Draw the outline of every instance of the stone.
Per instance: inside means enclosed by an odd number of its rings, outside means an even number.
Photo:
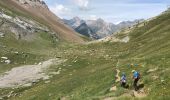
[[[7,57],[1,57],[1,59],[7,60],[9,58]]]
[[[28,87],[32,86],[32,83],[28,83],[23,85],[24,87]]]
[[[118,89],[116,88],[118,87],[114,86],[110,88],[110,91],[116,91]]]
[[[10,60],[6,60],[4,61],[6,64],[10,64],[12,62]]]
[[[43,80],[47,80],[51,77],[48,76],[45,76],[44,75]]]
[[[39,63],[38,64],[38,65],[42,65],[42,62],[41,62]]]
[[[50,83],[50,81],[45,81],[45,84]]]
[[[155,69],[150,69],[146,72],[148,73],[153,72],[158,70],[158,68],[153,68]]]
[[[0,37],[3,38],[5,37],[5,33],[0,32]]]

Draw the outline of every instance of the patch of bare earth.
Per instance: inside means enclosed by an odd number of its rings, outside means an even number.
[[[0,88],[12,88],[20,86],[31,86],[31,83],[34,82],[35,82],[40,79],[46,79],[50,77],[46,74],[45,75],[45,70],[47,70],[50,66],[51,65],[56,64],[54,65],[58,65],[65,61],[63,60],[55,59],[51,59],[47,61],[45,61],[37,65],[26,65],[18,67],[16,67],[5,73],[5,75],[0,76]]]

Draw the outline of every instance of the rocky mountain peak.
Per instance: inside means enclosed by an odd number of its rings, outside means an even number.
[[[98,18],[96,21],[100,23],[104,23],[106,21],[102,20],[104,19]]]
[[[73,20],[76,21],[80,21],[82,20],[78,17],[74,17]]]
[[[35,7],[39,7],[48,8],[48,7],[44,1],[42,0],[17,0],[18,2],[25,5],[29,5]]]

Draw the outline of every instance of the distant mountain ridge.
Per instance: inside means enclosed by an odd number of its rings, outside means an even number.
[[[116,25],[116,24],[106,22],[102,19],[100,18],[96,20],[83,20],[78,17],[73,17],[75,18],[69,19],[71,20],[63,19],[63,22],[72,28],[77,32],[81,34],[89,37],[94,39],[98,39],[103,38],[112,34],[114,34],[114,33],[119,31],[124,28],[130,27],[142,21],[143,21],[143,19],[131,21],[126,21],[120,22],[120,23]]]

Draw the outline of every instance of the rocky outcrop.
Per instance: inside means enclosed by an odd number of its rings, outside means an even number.
[[[0,0],[0,4],[4,6],[6,10],[6,8],[7,8],[17,16],[23,16],[30,20],[31,19],[34,23],[34,21],[42,24],[39,26],[45,26],[49,28],[52,32],[53,33],[58,37],[58,39],[65,41],[72,42],[81,43],[85,41],[81,38],[81,35],[77,33],[72,29],[67,26],[61,22],[61,19],[55,15],[55,14],[50,11],[44,1],[40,0]],[[44,29],[43,27],[42,29]]]
[[[15,16],[15,17],[8,15],[4,13],[6,11],[1,11],[0,14],[0,37],[3,38],[5,36],[6,32],[14,33],[17,39],[22,39],[29,40],[34,38],[32,37],[36,34],[34,33],[43,32],[47,32],[52,33],[54,32],[50,32],[50,30],[45,26],[44,26],[37,22],[33,20],[29,19],[19,16]]]
[[[44,1],[42,0],[17,0],[18,2],[24,5],[28,5],[34,7],[41,7],[49,9],[48,8],[48,7]]]

